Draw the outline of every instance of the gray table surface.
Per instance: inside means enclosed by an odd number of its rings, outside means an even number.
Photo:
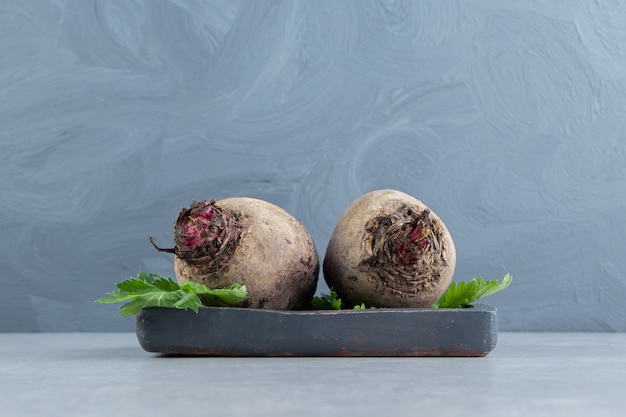
[[[5,416],[251,416],[390,416],[394,415],[455,416],[463,415],[496,416],[626,416],[626,333],[500,333],[496,348],[485,358],[197,358],[163,357],[145,352],[140,347],[133,333],[8,333],[0,335],[0,415]]]

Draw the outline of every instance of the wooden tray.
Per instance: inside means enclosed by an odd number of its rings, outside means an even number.
[[[136,317],[137,335],[140,345],[145,351],[167,355],[238,356],[454,356],[480,357],[486,355],[496,346],[497,336],[496,308],[486,305],[476,305],[470,308],[456,309],[401,309],[285,311],[233,308],[201,308],[199,312],[162,308],[144,308]]]

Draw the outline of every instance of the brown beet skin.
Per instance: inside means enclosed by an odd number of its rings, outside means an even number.
[[[223,288],[235,282],[247,286],[248,298],[240,307],[286,310],[309,308],[311,299],[316,289],[320,265],[314,242],[308,232],[299,221],[283,209],[266,201],[243,197],[235,197],[209,203],[203,202],[198,204],[213,204],[219,211],[209,209],[208,215],[202,213],[200,208],[193,212],[182,210],[175,225],[175,239],[176,245],[174,262],[176,277],[179,282],[190,281],[199,282],[211,288]],[[196,233],[203,228],[207,229],[200,234]]]
[[[324,277],[329,287],[338,293],[342,300],[349,305],[365,303],[369,307],[415,308],[429,307],[436,302],[449,286],[455,269],[456,257],[455,247],[449,232],[440,218],[423,203],[410,195],[394,190],[378,190],[363,195],[347,207],[340,217],[329,242],[323,264]]]

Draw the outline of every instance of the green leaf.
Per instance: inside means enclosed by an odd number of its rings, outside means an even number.
[[[202,301],[196,293],[187,291],[181,288],[182,293],[178,300],[173,304],[172,308],[182,309],[186,309],[190,308],[197,313],[199,309],[202,305]]]
[[[329,294],[322,294],[318,296],[313,297],[312,302],[312,307],[319,309],[326,309],[341,310],[342,304],[341,299],[337,297],[337,293],[335,291],[331,290]]]
[[[180,284],[170,278],[166,278],[156,274],[149,274],[142,271],[135,277],[116,284],[118,291],[108,292],[108,297],[99,298],[96,302],[106,304],[125,302],[120,308],[119,313],[122,317],[137,314],[142,308],[155,307],[161,307],[183,309],[193,309],[196,313],[203,304],[212,305],[228,306],[239,303],[247,298],[247,287],[237,284],[233,284],[226,288],[220,289],[211,289],[201,284],[193,282],[187,282]]]
[[[511,274],[506,274],[500,283],[496,280],[486,281],[481,277],[473,279],[468,282],[463,281],[458,283],[452,282],[446,291],[432,307],[435,308],[460,308],[465,307],[483,298],[503,290],[511,284],[512,278]]]
[[[136,314],[143,308],[147,306],[146,305],[142,300],[136,299],[132,301],[121,306],[119,310],[119,315],[122,316],[128,316]]]
[[[116,286],[120,292],[129,293],[136,293],[144,291],[150,291],[155,288],[151,281],[149,282],[138,279],[129,279],[122,282],[116,284]]]
[[[165,291],[176,291],[180,289],[181,288],[178,283],[168,278],[169,279],[163,278],[162,277],[153,281],[153,285],[160,290]]]
[[[198,290],[196,294],[203,296],[206,305],[215,306],[221,306],[237,304],[243,301],[247,298],[247,289],[245,285],[233,284],[225,288],[217,289],[209,289],[205,286],[203,290]]]
[[[312,303],[313,308],[321,309],[325,309],[342,310],[344,306],[341,299],[335,291],[331,290],[329,294],[322,294],[313,298]],[[354,310],[363,310],[368,309],[364,303],[362,303],[353,307]],[[373,310],[376,307],[368,307]]]

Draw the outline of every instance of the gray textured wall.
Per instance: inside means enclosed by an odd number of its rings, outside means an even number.
[[[455,240],[458,253],[457,280],[481,276],[495,280],[510,271],[516,279],[510,289],[489,299],[499,310],[502,330],[626,330],[626,11],[620,1],[366,1],[38,0],[0,0],[0,331],[94,331],[133,330],[133,319],[116,317],[117,306],[99,306],[92,301],[114,288],[114,283],[145,270],[173,276],[171,257],[155,251],[147,241],[150,234],[166,247],[178,209],[196,199],[246,195],[269,200],[292,212],[310,230],[322,257],[337,216],[356,197],[375,188],[396,188],[420,198],[444,219]]]

